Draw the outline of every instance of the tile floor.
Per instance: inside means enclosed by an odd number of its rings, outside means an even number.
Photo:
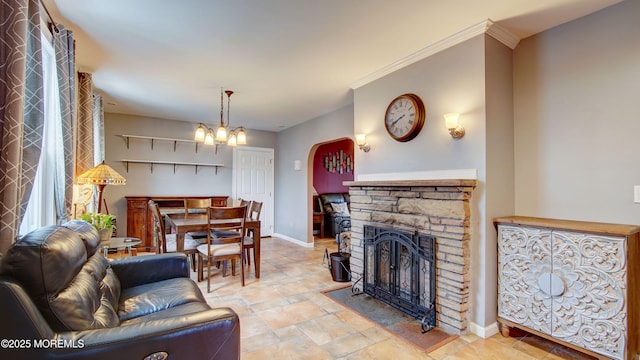
[[[206,294],[206,280],[199,284],[210,305],[214,307],[229,306],[239,314],[241,321],[241,356],[242,360],[261,359],[445,359],[488,359],[492,360],[507,359],[527,360],[532,359],[591,359],[582,354],[531,335],[518,338],[504,338],[499,333],[486,340],[472,334],[463,336],[434,351],[427,353],[323,295],[320,291],[344,285],[332,281],[330,272],[322,262],[325,248],[329,248],[329,252],[338,251],[333,239],[316,240],[315,248],[305,248],[277,238],[264,238],[262,242],[261,279],[255,279],[253,267],[246,276],[246,286],[241,288],[239,276],[228,276],[223,278],[217,269],[212,276],[212,293]]]

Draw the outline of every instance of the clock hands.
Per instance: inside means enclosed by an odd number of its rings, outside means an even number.
[[[390,124],[390,126],[395,126],[396,123],[400,121],[404,116],[405,118],[405,114],[402,115],[397,119]]]

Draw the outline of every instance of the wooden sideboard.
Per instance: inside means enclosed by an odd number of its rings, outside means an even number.
[[[636,282],[640,274],[639,248],[640,244],[640,226],[624,225],[512,216],[494,219],[498,232],[498,319],[503,335],[508,335],[510,327],[518,328],[583,351],[598,358],[607,358],[623,360],[635,359],[640,347],[640,288]]]
[[[210,198],[212,202],[212,206],[227,206],[228,196],[126,196],[127,206],[127,232],[125,236],[139,238],[142,242],[139,247],[148,250],[154,249],[153,234],[153,219],[148,206],[148,201],[152,200],[157,203],[162,210],[182,210],[184,207],[184,199],[188,197],[202,199]]]

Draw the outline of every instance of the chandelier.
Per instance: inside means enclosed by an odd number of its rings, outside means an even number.
[[[232,128],[230,126],[230,97],[234,92],[230,90],[224,90],[228,100],[227,109],[227,119],[225,124],[223,113],[224,115],[223,94],[223,90],[221,87],[220,97],[221,101],[220,112],[220,124],[214,134],[213,128],[208,128],[201,122],[195,132],[194,141],[209,145],[216,145],[216,154],[217,152],[217,146],[221,144],[226,144],[230,146],[242,145],[246,145],[246,132],[243,126]]]

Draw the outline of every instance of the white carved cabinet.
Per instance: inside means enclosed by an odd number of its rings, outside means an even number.
[[[640,345],[640,319],[639,304],[640,260],[637,256],[640,227],[634,226],[523,217],[494,218],[498,231],[498,320],[507,335],[509,327],[516,327],[580,350],[597,357],[628,360],[635,359]]]

